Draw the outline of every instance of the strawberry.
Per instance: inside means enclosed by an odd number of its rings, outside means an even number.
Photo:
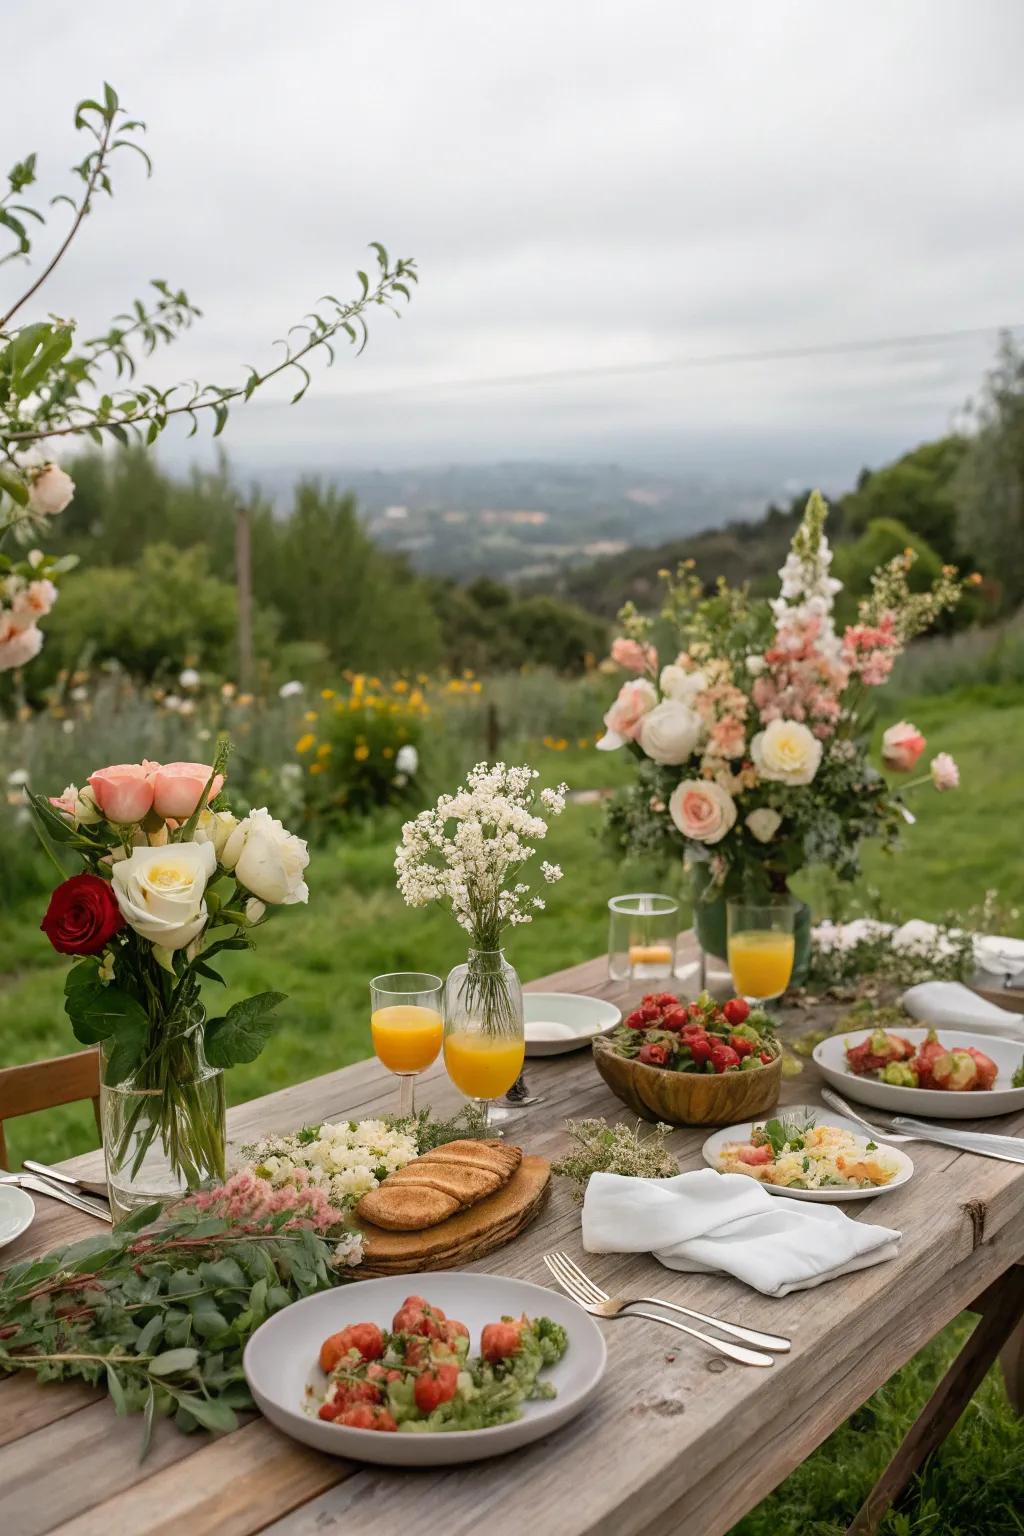
[[[645,1029],[648,1022],[641,1010],[634,1010],[625,1018],[625,1024],[629,1027],[635,1029]]]
[[[709,1058],[716,1073],[720,1074],[740,1065],[740,1057],[734,1049],[723,1041],[716,1040],[711,1043]]]
[[[647,1024],[658,1022],[662,1013],[657,1004],[643,1004],[638,1011]]]
[[[710,1059],[714,1043],[705,1031],[685,1035],[683,1042],[688,1048],[695,1063],[702,1064]]]
[[[761,1051],[759,1057],[761,1062],[766,1065],[771,1064],[774,1058],[770,1052],[766,1051]]]
[[[754,1048],[754,1043],[750,1040],[743,1036],[734,1033],[730,1035],[729,1043],[733,1050],[742,1058],[752,1053]]]
[[[745,1022],[750,1012],[749,1004],[742,998],[736,996],[725,1003],[722,1010],[726,1019],[730,1025],[737,1026]]]
[[[681,1031],[688,1026],[688,1017],[685,1008],[675,1005],[666,1010],[662,1018],[661,1027],[666,1030],[673,1031]]]
[[[670,1052],[669,1047],[665,1044],[657,1042],[649,1042],[642,1046],[638,1054],[638,1060],[642,1063],[650,1066],[663,1067],[668,1063]]]

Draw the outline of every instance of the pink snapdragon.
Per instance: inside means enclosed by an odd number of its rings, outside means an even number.
[[[276,1188],[247,1169],[236,1172],[223,1184],[190,1196],[185,1203],[201,1212],[221,1217],[242,1230],[266,1234],[274,1230],[273,1218],[285,1212],[292,1213],[282,1228],[286,1231],[302,1228],[324,1231],[345,1222],[346,1212],[332,1205],[329,1195],[321,1187],[310,1182],[305,1170],[295,1170],[293,1182]]]
[[[843,659],[852,676],[858,677],[868,687],[880,686],[888,680],[895,660],[902,647],[894,614],[886,613],[881,616],[877,625],[861,624],[848,626],[842,640]]]

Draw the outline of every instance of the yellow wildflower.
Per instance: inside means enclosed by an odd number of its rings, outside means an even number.
[[[394,749],[391,747],[384,747],[382,750],[382,756],[386,759],[391,759],[394,755]]]
[[[309,766],[309,773],[313,775],[322,773],[324,770],[324,764],[319,761],[314,761]]]
[[[409,685],[406,680],[400,678],[395,680],[393,687],[393,691],[398,694],[402,694],[408,691]]]
[[[308,723],[315,723],[318,718],[318,713],[313,710],[309,710],[304,713],[304,721]]]
[[[325,758],[330,755],[333,746],[329,743],[323,743],[317,747],[317,757],[321,759]]]
[[[321,689],[321,699],[329,700],[335,697],[335,690],[328,688]]]
[[[360,762],[365,761],[370,757],[370,747],[364,743],[356,746],[354,753],[355,760]]]
[[[295,751],[300,755],[309,751],[315,743],[316,739],[313,733],[307,732],[298,739],[295,744]]]

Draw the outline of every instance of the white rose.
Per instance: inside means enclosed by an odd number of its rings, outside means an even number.
[[[731,796],[723,787],[711,780],[687,780],[679,784],[670,796],[669,811],[672,819],[684,836],[695,841],[711,844],[719,842],[731,829],[735,823],[737,815],[736,805]]]
[[[206,886],[216,867],[216,857],[212,844],[179,843],[158,848],[141,846],[112,867],[112,885],[122,914],[134,931],[161,949],[172,951],[187,947],[200,934],[207,920],[207,909],[204,897]]]
[[[756,654],[750,654],[745,659],[745,664],[748,674],[753,677],[759,677],[763,672],[767,664],[765,659],[762,655]]]
[[[212,843],[218,861],[223,862],[224,849],[230,836],[239,824],[238,819],[229,811],[214,812],[207,809],[201,813],[194,831],[193,840],[197,843]]]
[[[61,513],[74,497],[75,485],[70,476],[55,464],[47,464],[31,481],[29,493],[29,507],[34,514],[52,516]]]
[[[254,810],[233,829],[220,856],[224,867],[234,871],[236,878],[244,888],[263,901],[272,904],[292,904],[308,902],[308,890],[302,876],[310,860],[306,842],[290,833],[264,808]]]
[[[179,685],[186,689],[192,689],[196,688],[200,685],[201,679],[200,673],[195,668],[187,667],[179,674]]]
[[[767,843],[774,837],[782,821],[782,817],[775,809],[768,807],[762,807],[752,811],[745,817],[745,822],[752,835],[761,843]]]
[[[666,697],[686,702],[690,702],[707,687],[707,679],[701,671],[689,671],[676,664],[669,664],[662,669],[659,681],[661,693]]]
[[[762,778],[792,785],[806,785],[812,781],[819,767],[822,755],[822,744],[803,723],[774,719],[765,730],[756,734],[751,743],[751,756],[755,767]]]
[[[417,748],[413,745],[407,743],[400,747],[396,755],[395,764],[396,771],[403,774],[413,775],[417,772],[419,761]]]
[[[639,732],[639,743],[647,756],[664,765],[677,765],[686,761],[694,750],[701,735],[702,723],[699,716],[686,703],[668,697],[643,717]]]

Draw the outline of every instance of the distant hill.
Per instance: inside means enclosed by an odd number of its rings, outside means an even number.
[[[379,546],[404,555],[421,572],[467,580],[483,575],[517,584],[557,584],[565,573],[604,557],[617,557],[638,545],[650,545],[745,514],[758,515],[771,494],[771,484],[694,475],[667,475],[613,465],[565,465],[526,461],[475,466],[454,465],[446,468],[346,473],[337,483],[355,494],[366,529]]]
[[[674,570],[683,559],[694,558],[698,574],[709,584],[721,574],[732,586],[748,582],[756,593],[767,593],[777,587],[777,576],[808,497],[805,491],[786,508],[772,506],[756,520],[737,521],[670,540],[653,548],[635,548],[559,574],[555,579],[537,586],[577,604],[593,615],[612,619],[627,599],[648,611],[655,603],[662,587],[657,572],[664,569]]]

